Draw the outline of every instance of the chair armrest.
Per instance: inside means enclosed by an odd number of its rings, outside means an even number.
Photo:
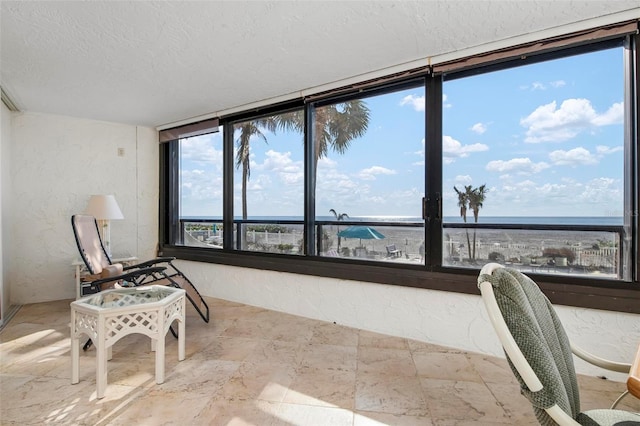
[[[157,272],[161,272],[165,270],[165,267],[152,267],[148,268],[138,269],[137,270],[124,274],[109,277],[93,281],[91,281],[91,285],[98,285],[115,281],[132,279],[152,274]]]
[[[605,359],[592,354],[575,345],[571,342],[571,349],[574,355],[583,360],[591,364],[607,370],[628,374],[631,368],[631,364],[617,362]]]
[[[580,423],[579,423],[565,412],[565,411],[556,404],[555,403],[552,407],[545,409],[547,413],[558,425],[565,426],[580,426]]]
[[[122,269],[126,270],[144,268],[160,263],[166,263],[175,260],[175,257],[159,257],[161,258],[156,258],[146,261],[133,265],[127,266]]]

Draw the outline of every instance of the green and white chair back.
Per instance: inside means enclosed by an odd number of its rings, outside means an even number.
[[[564,329],[552,305],[533,280],[520,272],[491,262],[483,267],[478,278],[478,284],[491,322],[505,351],[510,366],[520,384],[522,393],[533,405],[535,415],[541,425],[572,425],[595,426],[610,425],[623,426],[640,425],[640,415],[625,411],[609,409],[581,412],[579,390],[573,361],[572,346]],[[612,362],[593,356],[579,349],[577,355],[586,360],[595,360],[596,365],[618,371],[629,371],[630,365]]]

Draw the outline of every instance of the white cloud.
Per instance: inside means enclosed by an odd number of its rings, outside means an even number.
[[[478,143],[468,145],[464,145],[450,136],[444,134],[443,139],[443,159],[446,164],[450,164],[457,158],[461,158],[468,157],[470,153],[487,151],[489,149],[487,145]]]
[[[478,134],[482,134],[486,132],[487,130],[487,126],[484,124],[479,122],[479,123],[474,124],[471,128],[472,131]]]
[[[274,173],[284,184],[291,185],[302,185],[304,178],[303,164],[302,161],[293,161],[291,158],[291,152],[280,152],[272,150],[268,150],[265,154],[265,159],[263,163],[255,166],[255,170],[259,170]]]
[[[425,152],[425,140],[423,137],[420,143],[421,143],[421,149],[417,151],[416,151],[413,153],[423,158],[424,158]]]
[[[223,194],[222,171],[223,166],[222,145],[222,137],[220,133],[182,139],[180,143],[181,166],[180,171],[180,195],[181,213],[186,216],[211,215],[218,215],[222,213],[222,198]]]
[[[447,102],[448,98],[446,94],[444,94],[442,95],[443,103],[443,107],[446,108],[451,108],[452,106],[452,104]]]
[[[338,162],[325,157],[319,160],[318,163],[317,190],[318,188],[317,196],[321,196],[324,194],[341,194],[347,196],[361,185],[352,180],[350,176],[340,171]]]
[[[458,175],[454,178],[454,182],[457,184],[464,184],[466,185],[471,184],[472,180],[471,176],[469,175]]]
[[[618,182],[614,179],[601,177],[593,179],[586,184],[583,191],[580,195],[580,198],[586,202],[600,204],[605,203],[611,198],[620,200],[622,197]],[[615,193],[617,197],[612,197]]]
[[[547,174],[543,173],[536,175],[535,181],[529,178],[519,181],[514,173],[509,181],[503,181],[498,185],[490,188],[490,198],[485,206],[485,214],[490,215],[496,210],[506,215],[517,215],[530,216],[547,215],[567,216],[584,214],[599,215],[603,214],[609,209],[619,205],[623,197],[623,183],[621,179],[615,179],[604,177],[595,178],[585,181],[581,179],[567,178],[547,180]],[[487,209],[493,209],[490,214]]]
[[[404,97],[400,103],[401,106],[407,105],[407,104],[412,106],[416,111],[424,111],[425,109],[425,96],[408,95]]]
[[[578,147],[567,151],[563,150],[558,150],[552,151],[549,155],[550,160],[554,165],[575,167],[579,165],[591,165],[598,164],[599,160],[606,155],[609,155],[623,150],[623,147],[619,146],[615,147],[597,146],[594,154],[582,147]]]
[[[605,155],[612,154],[618,152],[623,151],[623,147],[621,146],[612,147],[602,146],[597,146],[596,148],[596,152],[600,155]]]
[[[521,174],[525,174],[538,173],[550,167],[546,162],[533,163],[529,158],[515,158],[507,161],[499,160],[490,161],[486,166],[486,170],[492,172],[497,172],[501,173],[508,172],[513,172]]]
[[[412,153],[416,155],[421,158],[419,159],[421,160],[411,163],[411,165],[416,166],[424,166],[425,164],[425,159],[424,161],[425,153],[425,139],[423,138],[420,143],[421,143],[421,149],[417,151],[416,151]]]
[[[221,200],[223,187],[222,184],[222,174],[200,169],[187,170],[183,168],[180,172],[181,192],[182,197],[200,201],[205,200]]]
[[[333,169],[337,167],[337,162],[327,157],[323,157],[319,159],[318,160],[317,164],[318,170],[323,169]]]
[[[555,150],[549,154],[549,158],[554,165],[566,165],[574,167],[581,165],[590,165],[598,163],[598,158],[587,150],[581,147],[579,147],[568,151],[560,150]]]
[[[545,83],[539,81],[535,81],[528,85],[521,85],[520,88],[522,90],[528,90],[532,91],[539,90],[547,90],[548,86],[550,86],[553,88],[560,88],[566,85],[566,82],[563,80],[554,80],[556,81],[551,81],[545,84]]]
[[[183,139],[180,142],[180,154],[182,160],[188,160],[196,162],[207,163],[213,164],[219,167],[222,167],[223,156],[222,151],[222,141],[217,141],[220,146],[219,150],[215,149],[216,142],[214,141],[215,135],[207,135],[203,136]]]
[[[593,124],[597,126],[602,126],[614,124],[622,124],[624,115],[624,106],[622,102],[614,104],[603,114],[594,118]]]
[[[358,173],[358,177],[365,180],[375,180],[377,175],[394,175],[398,173],[396,171],[379,166],[373,166],[362,170]]]
[[[561,142],[573,138],[583,131],[593,127],[622,123],[622,114],[623,108],[622,103],[612,105],[606,113],[600,115],[595,111],[590,101],[586,99],[566,99],[558,109],[555,101],[537,108],[528,116],[520,120],[520,124],[527,128],[525,141],[530,143],[549,142]]]

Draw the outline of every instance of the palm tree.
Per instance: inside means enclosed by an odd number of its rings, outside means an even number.
[[[347,213],[341,213],[339,214],[333,209],[328,210],[332,213],[337,221],[341,221],[349,217]],[[338,224],[337,229],[338,237],[337,250],[339,252],[340,252],[341,238],[339,234],[340,229]]]
[[[341,103],[316,108],[313,130],[315,150],[314,172],[317,171],[318,160],[327,154],[329,147],[341,155],[348,149],[351,141],[365,134],[369,123],[370,111],[365,102],[358,100]],[[250,141],[251,137],[257,137],[268,143],[263,130],[274,132],[278,129],[297,131],[303,133],[305,129],[304,122],[304,110],[300,109],[294,111],[241,123],[235,125],[235,130],[239,130],[239,135],[236,141],[237,147],[236,168],[242,167],[242,209],[243,219],[247,220],[247,185],[250,175]]]
[[[247,185],[250,175],[250,141],[252,137],[258,137],[267,143],[267,138],[263,133],[264,129],[273,132],[276,130],[276,121],[272,118],[263,118],[237,124],[234,126],[234,130],[239,130],[239,135],[236,141],[237,146],[236,167],[238,168],[242,167],[242,216],[245,221],[248,217],[247,210]]]
[[[370,111],[365,102],[361,100],[353,100],[345,102],[318,107],[314,109],[315,116],[313,122],[312,132],[314,140],[315,151],[314,172],[317,171],[318,160],[327,155],[330,149],[339,154],[345,153],[353,140],[365,135],[369,124]],[[304,129],[304,111],[298,110],[293,112],[278,115],[274,117],[277,127],[287,130],[294,130],[302,133]]]
[[[474,218],[474,222],[477,223],[478,221],[479,212],[483,205],[488,189],[486,189],[486,184],[480,185],[480,187],[473,189],[469,186],[467,191],[468,201],[469,208],[473,211]],[[475,259],[476,255],[476,229],[474,229],[473,240],[473,252],[472,259]]]
[[[469,201],[469,194],[471,190],[471,185],[465,187],[465,191],[460,191],[454,185],[454,189],[458,196],[458,205],[460,208],[460,215],[463,219],[464,223],[468,222],[467,221],[467,213]],[[469,259],[472,259],[470,240],[469,236],[468,229],[465,228],[466,235],[469,255]]]

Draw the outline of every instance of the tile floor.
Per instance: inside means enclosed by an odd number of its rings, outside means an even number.
[[[530,406],[521,394],[505,360],[396,337],[392,337],[216,299],[208,299],[213,320],[207,325],[190,309],[187,318],[187,358],[177,362],[177,340],[170,336],[167,340],[165,384],[155,385],[154,357],[147,337],[139,335],[126,336],[113,347],[113,357],[108,366],[108,385],[104,399],[97,400],[95,393],[95,349],[81,354],[80,384],[70,385],[69,300],[23,306],[0,334],[0,425],[76,424],[85,425],[306,425],[321,426],[438,425],[536,425]],[[580,377],[583,409],[608,407],[624,388],[624,384],[591,377]],[[627,397],[621,407],[640,412],[640,401]]]

